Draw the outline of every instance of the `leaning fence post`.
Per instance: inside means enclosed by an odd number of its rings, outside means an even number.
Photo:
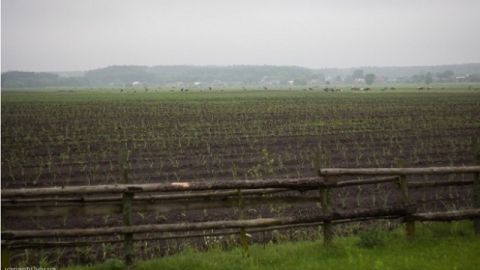
[[[415,235],[415,222],[413,218],[411,216],[411,202],[409,194],[407,178],[406,175],[400,175],[399,180],[399,185],[401,192],[403,203],[404,205],[407,209],[407,215],[405,218],[406,234],[407,238],[413,238]],[[402,161],[398,162],[399,167],[404,167]]]
[[[123,226],[132,226],[132,204],[134,193],[127,191],[123,193],[122,207],[123,219]],[[126,265],[130,265],[133,264],[134,251],[133,240],[133,233],[124,234],[124,260]],[[128,156],[126,156],[123,167],[123,184],[129,184],[128,171]]]
[[[474,174],[473,195],[473,207],[476,208],[480,208],[480,174],[478,171]],[[475,157],[475,161],[476,165],[480,165],[480,143],[478,139],[479,138],[474,138],[473,141],[473,149]],[[478,217],[474,219],[474,229],[476,234],[480,235],[480,218]]]

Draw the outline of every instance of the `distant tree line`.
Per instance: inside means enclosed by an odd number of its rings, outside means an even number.
[[[425,70],[417,72],[409,76],[388,77],[383,70],[390,74],[393,68],[371,68],[350,70],[350,74],[345,72],[350,69],[311,69],[293,66],[222,66],[155,66],[151,67],[145,66],[113,66],[87,71],[82,76],[68,77],[54,73],[13,71],[2,73],[2,88],[66,87],[86,87],[131,86],[134,82],[138,82],[142,85],[169,85],[178,83],[212,85],[295,85],[299,86],[338,83],[365,83],[369,85],[378,82],[421,83],[429,84],[435,82],[455,82],[461,80],[467,82],[480,82],[480,64],[464,64],[466,65],[451,66],[462,71],[473,71],[462,77],[456,76],[457,72],[453,70],[439,70],[439,67],[432,67],[436,72]],[[418,71],[418,67],[405,67],[403,69]]]
[[[2,73],[1,78],[1,84],[2,88],[24,88],[47,87],[51,87],[72,86],[79,87],[85,85],[85,79],[80,77],[62,77],[56,74],[52,73],[40,72],[41,73],[33,72],[27,72],[14,71]]]
[[[104,68],[87,71],[82,77],[62,77],[53,73],[20,72],[16,71],[2,73],[2,87],[11,88],[44,87],[67,86],[84,86],[88,87],[109,86],[126,86],[130,85],[134,82],[139,82],[145,85],[156,85],[173,84],[179,82],[190,84],[197,82],[208,84],[225,84],[286,85],[290,84],[303,85],[312,82],[323,82],[324,78],[323,74],[319,73],[314,70],[300,67],[290,66],[232,66],[228,67],[206,66],[156,66],[152,67],[142,66],[112,66]]]

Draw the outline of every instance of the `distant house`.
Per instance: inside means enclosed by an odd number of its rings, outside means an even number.
[[[309,85],[318,85],[323,83],[325,81],[318,79],[313,79],[309,81],[306,83]]]
[[[365,79],[363,78],[357,78],[353,81],[356,83],[360,84],[364,84],[365,83]]]
[[[142,86],[142,83],[139,81],[136,81],[132,82],[132,86],[134,87],[137,87]]]
[[[378,83],[385,83],[383,82],[387,81],[389,80],[382,76],[378,76],[375,78],[375,82]]]

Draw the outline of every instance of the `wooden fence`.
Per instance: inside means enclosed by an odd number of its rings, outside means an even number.
[[[128,184],[128,174],[124,174],[124,184],[108,185],[13,189],[2,189],[2,219],[28,217],[39,217],[81,215],[96,215],[119,214],[123,216],[123,225],[95,228],[74,228],[27,230],[4,229],[2,225],[2,253],[16,249],[84,246],[95,244],[124,242],[124,258],[127,264],[131,264],[134,259],[133,242],[140,241],[234,234],[240,234],[240,242],[244,249],[248,249],[247,233],[303,226],[322,226],[325,246],[330,243],[334,235],[334,225],[340,223],[376,219],[395,219],[402,218],[406,224],[406,233],[409,238],[415,235],[415,221],[446,221],[468,219],[474,219],[476,233],[480,233],[480,166],[464,166],[460,167],[399,168],[370,168],[356,169],[338,168],[318,169],[318,177],[297,179],[236,180],[205,182],[183,182],[148,184]],[[344,212],[332,209],[331,193],[335,188],[386,183],[396,183],[402,199],[401,206],[397,207],[361,210]],[[410,190],[416,188],[427,188],[453,185],[473,185],[473,207],[469,209],[441,212],[418,213],[410,195]],[[153,212],[162,213],[187,210],[225,208],[239,208],[239,218],[235,220],[227,220],[180,223],[135,225],[132,221],[132,213],[141,212]],[[244,211],[247,206],[280,203],[313,203],[320,203],[321,209],[316,214],[300,217],[291,216],[266,218],[244,219]],[[473,175],[472,179],[454,180],[409,181],[409,175],[444,175],[446,174],[468,174]],[[77,241],[70,240],[81,237],[114,236],[123,235],[123,239],[107,238],[103,240]],[[155,237],[133,237],[150,233],[167,233],[171,234]],[[353,180],[338,180],[346,176],[369,177]],[[212,230],[208,233],[200,233],[204,230]]]

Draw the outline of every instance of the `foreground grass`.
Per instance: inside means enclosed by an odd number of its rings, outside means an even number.
[[[480,237],[473,234],[473,229],[470,222],[441,224],[430,224],[420,226],[417,231],[417,237],[413,240],[406,240],[401,229],[390,232],[372,231],[353,236],[337,238],[332,247],[327,249],[323,247],[320,241],[291,242],[278,244],[254,245],[250,247],[250,258],[242,258],[242,251],[238,248],[228,251],[223,251],[219,249],[212,249],[206,252],[199,252],[189,249],[178,255],[137,263],[133,269],[143,270],[158,269],[300,269],[380,269],[384,270],[391,269],[479,269],[480,263]],[[121,261],[110,261],[105,263],[89,267],[76,267],[68,269],[83,270],[125,269]]]

